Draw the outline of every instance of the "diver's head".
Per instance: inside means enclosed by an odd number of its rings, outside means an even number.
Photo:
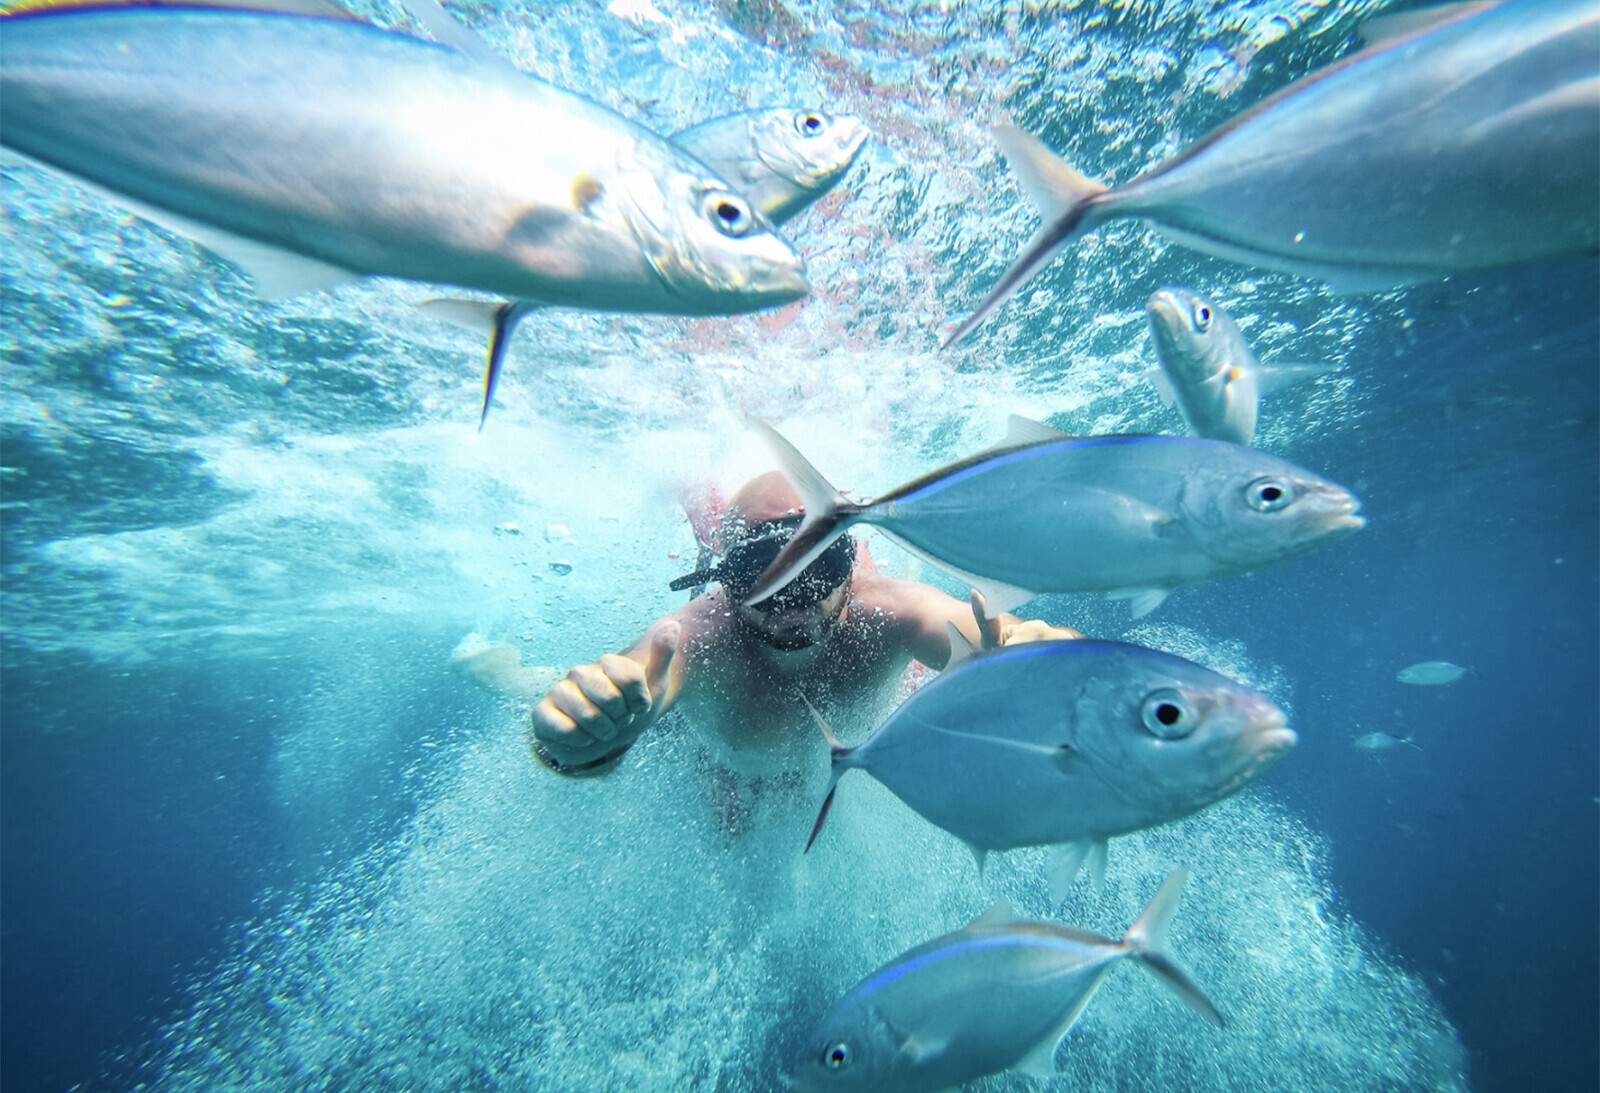
[[[823,640],[840,618],[848,599],[855,556],[855,542],[848,536],[839,537],[791,583],[755,607],[741,603],[781,549],[795,533],[804,518],[801,500],[781,473],[769,472],[749,481],[732,497],[721,526],[722,558],[714,565],[672,582],[674,590],[713,580],[721,583],[737,617],[748,632],[769,646],[782,650],[801,650]]]

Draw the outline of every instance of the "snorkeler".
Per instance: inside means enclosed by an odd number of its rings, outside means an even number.
[[[645,729],[678,704],[718,703],[723,708],[702,720],[733,753],[763,752],[796,738],[813,747],[802,697],[818,703],[866,698],[896,680],[912,660],[942,670],[951,655],[947,624],[954,624],[975,646],[1083,636],[1077,631],[1006,614],[985,620],[982,634],[973,607],[927,585],[883,576],[851,536],[842,536],[781,592],[753,607],[740,602],[801,522],[801,500],[781,474],[772,471],[748,482],[732,498],[721,522],[721,560],[671,583],[678,590],[713,584],[709,590],[657,621],[627,650],[575,667],[533,706],[531,747],[535,757],[551,771],[584,777],[609,772]],[[530,698],[530,672],[503,654],[467,667],[481,682]]]

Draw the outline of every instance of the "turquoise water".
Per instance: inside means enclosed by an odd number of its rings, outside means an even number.
[[[1172,247],[1136,223],[1085,238],[957,352],[936,353],[940,333],[996,281],[1036,225],[983,128],[1007,116],[1105,180],[1125,180],[1301,74],[1345,54],[1370,3],[704,4],[617,0],[597,4],[451,9],[526,69],[666,131],[737,109],[790,101],[863,117],[875,135],[839,189],[784,230],[808,261],[814,295],[801,306],[734,320],[540,314],[515,342],[487,430],[476,433],[481,345],[416,313],[429,288],[381,280],[267,305],[236,269],[190,243],[26,167],[0,178],[0,443],[3,569],[3,1059],[5,1087],[331,1087],[768,1090],[829,1002],[899,951],[958,926],[1003,895],[1031,914],[1118,934],[1176,863],[1193,871],[1172,944],[1231,1023],[1219,1033],[1133,971],[1115,974],[1057,1055],[1057,1089],[1326,1089],[1581,1088],[1595,1083],[1596,877],[1596,269],[1584,259],[1354,298]],[[1262,688],[1290,713],[1303,743],[1263,784],[1178,825],[1116,841],[1106,889],[1049,909],[1039,854],[1002,854],[980,882],[965,849],[864,777],[845,783],[824,846],[799,855],[827,779],[821,740],[797,742],[799,776],[729,779],[691,721],[677,714],[654,727],[614,776],[576,783],[545,776],[525,756],[522,710],[478,692],[448,661],[468,632],[509,643],[553,673],[623,645],[684,598],[665,589],[695,556],[676,496],[689,481],[732,486],[769,465],[743,415],[771,418],[842,488],[869,495],[998,439],[1012,411],[1082,434],[1180,429],[1140,374],[1153,364],[1142,304],[1163,283],[1194,285],[1232,312],[1263,359],[1339,361],[1338,373],[1265,402],[1258,445],[1356,488],[1372,521],[1360,536],[1252,576],[1181,592],[1146,621],[1091,597],[1042,597],[1022,613],[1175,652]],[[1451,688],[1404,688],[1394,671],[1425,658],[1472,665]],[[1424,751],[1372,760],[1348,740],[1373,729],[1416,735]],[[876,535],[866,537],[885,569],[961,591]],[[836,728],[856,740],[890,708],[887,696]],[[974,1088],[1027,1090],[1041,1083],[1003,1075]],[[378,22],[405,26],[398,8],[363,7]]]

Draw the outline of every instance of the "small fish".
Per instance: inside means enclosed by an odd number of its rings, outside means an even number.
[[[951,626],[952,665],[900,705],[868,739],[853,748],[839,743],[819,714],[815,717],[831,748],[832,780],[808,842],[808,851],[825,825],[841,776],[853,769],[868,773],[926,819],[964,841],[982,870],[989,851],[1049,845],[1052,893],[1060,900],[1085,862],[1096,879],[1104,874],[1108,838],[1178,819],[1228,796],[1255,778],[1297,742],[1282,710],[1265,695],[1176,656],[1129,644],[1088,639],[1030,642],[975,655],[958,630]]]
[[[292,295],[370,274],[445,283],[535,304],[605,311],[719,316],[775,307],[807,295],[803,261],[747,199],[692,155],[601,105],[498,64],[358,21],[276,12],[170,7],[92,8],[27,12],[4,18],[0,67],[0,132],[8,156],[67,176],[245,266],[264,296]]]
[[[1135,618],[1153,611],[1173,589],[1214,577],[1241,573],[1363,527],[1359,501],[1347,490],[1264,452],[1217,441],[1183,437],[1119,436],[1072,438],[1025,418],[1013,417],[1003,445],[942,468],[874,500],[858,504],[841,496],[802,455],[768,424],[752,422],[771,445],[785,473],[804,500],[805,521],[751,590],[746,603],[757,603],[784,587],[839,536],[856,523],[874,524],[914,551],[982,592],[995,612],[1006,611],[1043,592],[1100,592],[1131,600]]]
[[[1352,746],[1357,750],[1372,753],[1384,752],[1407,746],[1419,751],[1423,750],[1420,745],[1416,744],[1412,735],[1402,738],[1380,731],[1373,731],[1352,738]]]
[[[1213,1026],[1226,1027],[1224,1018],[1167,951],[1166,934],[1188,875],[1174,870],[1120,941],[1048,922],[1019,920],[1003,902],[960,930],[911,949],[858,983],[834,1005],[810,1039],[790,1079],[795,1088],[808,1091],[869,1090],[878,1093],[910,1093],[949,1089],[973,1079],[1013,1069],[1042,1080],[1056,1076],[1054,1053],[1113,968],[1124,958],[1133,957]]]
[[[1325,280],[1337,291],[1369,291],[1547,257],[1600,251],[1600,51],[1595,48],[1600,6],[1595,0],[1509,0],[1501,5],[1454,8],[1403,30],[1280,91],[1130,182],[1110,189],[1082,175],[1022,130],[1003,125],[994,136],[1044,220],[1044,227],[984,301],[944,344],[958,343],[1074,239],[1116,218],[1141,218],[1183,245],[1228,259]]]
[[[715,118],[674,134],[671,141],[700,160],[744,195],[774,226],[786,223],[833,188],[842,179],[859,154],[870,132],[859,119],[848,115],[831,116],[820,110],[789,107],[748,111]]]
[[[1204,297],[1188,289],[1171,287],[1158,290],[1147,303],[1147,318],[1161,369],[1148,373],[1166,405],[1176,405],[1195,436],[1250,446],[1257,422],[1258,397],[1331,370],[1331,365],[1293,365],[1263,366],[1244,339],[1231,317]]]
[[[737,113],[710,120],[676,134],[671,141],[729,181],[774,226],[787,222],[828,191],[843,177],[864,143],[869,131],[858,119],[847,115],[834,118],[814,109],[778,108]],[[543,306],[533,301],[488,302],[441,297],[418,305],[424,313],[484,335],[488,342],[483,413],[485,418],[514,332],[523,319]],[[405,0],[412,13],[429,10],[432,0]]]
[[[1445,661],[1428,661],[1417,663],[1401,669],[1396,676],[1397,681],[1415,685],[1446,685],[1456,682],[1468,672],[1467,668]]]

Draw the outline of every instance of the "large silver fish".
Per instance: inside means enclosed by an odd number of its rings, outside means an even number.
[[[868,739],[853,748],[840,743],[817,714],[831,750],[832,780],[806,847],[814,843],[828,816],[840,778],[849,770],[862,770],[878,780],[921,816],[967,843],[981,868],[989,851],[1051,845],[1050,884],[1059,899],[1085,861],[1097,878],[1104,873],[1107,839],[1184,817],[1239,790],[1297,742],[1282,710],[1263,694],[1177,656],[1118,642],[1083,640],[1029,642],[975,655],[951,626],[952,665],[900,705]]]
[[[0,21],[0,137],[7,151],[77,179],[245,265],[265,295],[289,294],[369,274],[452,284],[521,300],[595,310],[700,315],[736,314],[788,303],[808,292],[802,261],[744,196],[695,158],[601,105],[500,65],[355,21],[237,10],[97,9],[27,12]]]
[[[736,113],[712,119],[676,134],[671,140],[729,182],[775,226],[787,222],[828,191],[844,176],[869,134],[863,123],[850,115],[831,117],[819,111],[788,107]],[[483,412],[486,416],[513,333],[521,321],[543,305],[532,301],[488,302],[438,298],[419,305],[425,313],[482,334],[488,342]],[[406,0],[414,14],[434,7],[424,0]]]
[[[1217,256],[1326,280],[1338,291],[1365,291],[1551,256],[1597,252],[1600,242],[1600,0],[1508,0],[1502,4],[1452,6],[1430,24],[1418,25],[1291,85],[1125,185],[1109,188],[1086,178],[1018,128],[998,127],[995,138],[1044,219],[1044,227],[991,293],[944,344],[959,342],[1073,240],[1112,219],[1142,218],[1176,241]]]
[[[1179,869],[1170,875],[1121,941],[1048,922],[1018,920],[1003,903],[962,929],[913,948],[865,978],[838,1001],[811,1037],[790,1079],[796,1088],[809,1091],[868,1090],[878,1093],[906,1093],[950,1089],[974,1078],[1013,1069],[1045,1081],[1056,1076],[1054,1053],[1111,971],[1124,957],[1135,959],[1210,1023],[1223,1028],[1225,1020],[1168,952],[1166,935],[1188,875]]]
[[[1249,347],[1231,316],[1201,295],[1185,288],[1168,287],[1155,292],[1147,303],[1147,319],[1161,369],[1150,374],[1165,404],[1176,405],[1194,435],[1246,446],[1252,442],[1257,422],[1259,398],[1290,384],[1304,381],[1331,370],[1331,366],[1314,364],[1264,366]]]
[[[1071,437],[1015,416],[1003,445],[932,472],[879,498],[859,504],[844,498],[793,446],[764,422],[751,423],[765,436],[805,504],[805,520],[752,589],[745,602],[758,603],[789,583],[838,536],[857,523],[873,523],[918,554],[982,591],[994,611],[1005,611],[1043,592],[1100,592],[1131,600],[1135,617],[1149,613],[1179,586],[1246,571],[1365,526],[1356,497],[1343,488],[1264,452],[1216,441],[1162,436]]]

